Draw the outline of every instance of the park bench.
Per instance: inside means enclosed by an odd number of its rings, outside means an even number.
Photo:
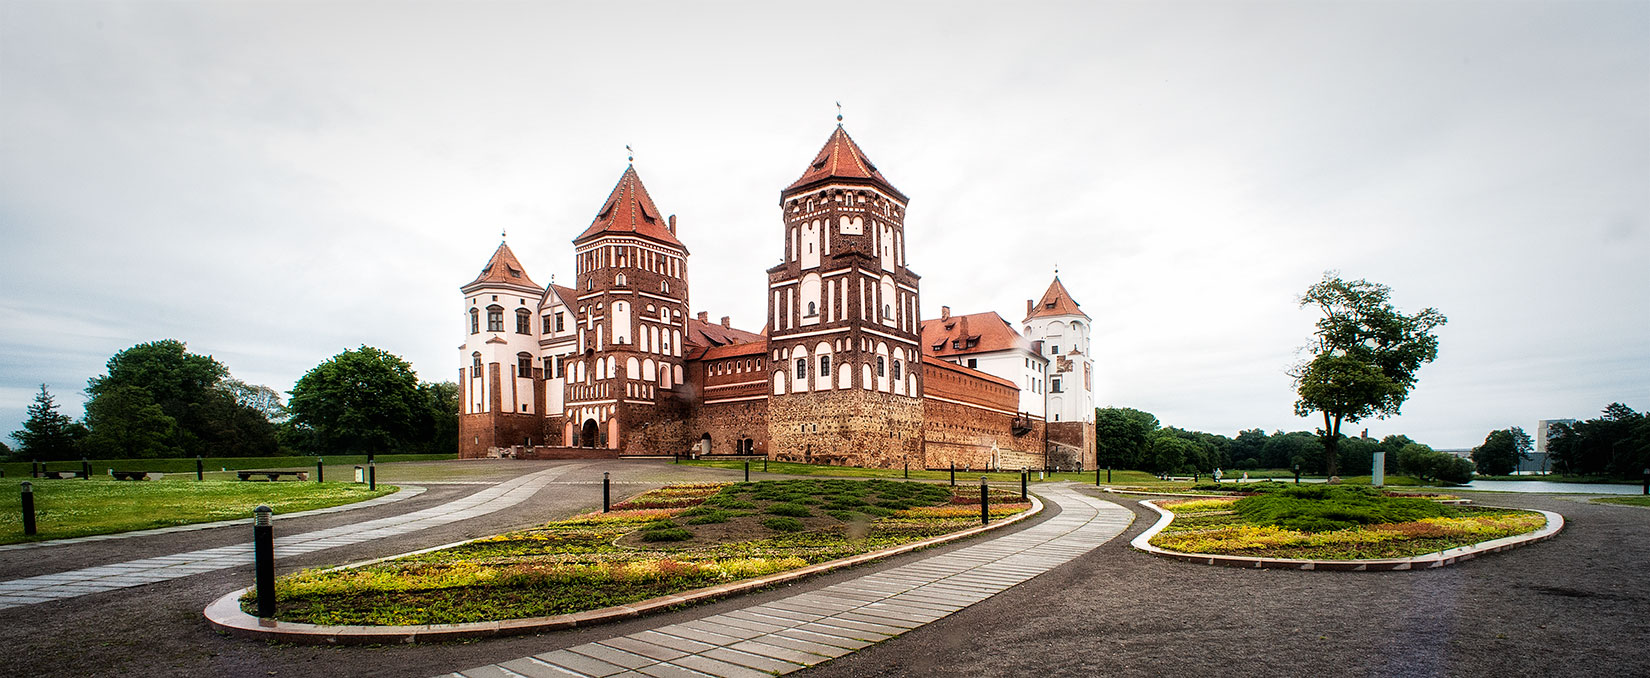
[[[116,470],[110,469],[110,475],[116,480],[130,480],[137,481],[146,480],[151,472],[147,471],[131,470]],[[161,474],[158,472],[154,472],[158,479]]]
[[[44,470],[40,473],[42,478],[56,479],[73,478],[80,478],[85,476],[83,470]]]
[[[261,476],[268,481],[277,481],[283,476],[294,476],[297,480],[304,481],[308,481],[308,471],[300,471],[261,470],[240,470],[236,472],[240,480],[245,481],[253,480],[253,476]]]

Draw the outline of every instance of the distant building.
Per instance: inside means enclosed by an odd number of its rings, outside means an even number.
[[[1093,368],[1089,353],[1090,321],[1056,277],[1040,303],[1029,303],[1023,336],[994,312],[922,320],[919,309],[920,276],[907,267],[905,217],[907,202],[839,125],[799,179],[781,191],[780,263],[766,270],[767,325],[752,333],[689,311],[688,253],[673,217],[657,209],[634,169],[628,167],[588,228],[575,238],[575,286],[534,284],[509,247],[501,243],[477,278],[463,287],[466,340],[460,348],[460,457],[586,458],[636,454],[756,454],[779,460],[876,467],[1071,468],[1094,465]]]
[[[1538,421],[1534,437],[1534,449],[1529,460],[1521,460],[1518,467],[1518,471],[1524,473],[1547,473],[1551,471],[1551,463],[1548,446],[1552,433],[1552,427],[1558,424],[1574,424],[1579,420],[1573,419],[1551,419]]]

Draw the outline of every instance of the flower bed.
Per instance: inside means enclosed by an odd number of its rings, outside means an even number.
[[[1426,499],[1388,496],[1370,489],[1317,486],[1248,497],[1165,501],[1157,504],[1175,515],[1173,522],[1149,542],[1155,547],[1185,553],[1319,560],[1348,560],[1410,557],[1535,531],[1546,525],[1546,519],[1539,513],[1509,509],[1446,506]]]
[[[978,490],[970,487],[975,505],[955,504],[949,487],[878,480],[795,480],[721,485],[672,486],[651,491],[618,505],[636,508],[584,514],[538,527],[354,568],[303,571],[277,580],[278,620],[328,625],[351,624],[380,625],[444,624],[556,615],[613,606],[769,574],[908,543],[972,527],[979,523]],[[999,505],[993,495],[992,516],[1007,516],[1030,508],[1015,495]],[[252,600],[242,598],[243,609],[251,610]]]

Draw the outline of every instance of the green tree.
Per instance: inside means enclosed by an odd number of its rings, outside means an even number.
[[[1400,450],[1398,464],[1401,472],[1427,483],[1440,482],[1463,484],[1470,481],[1473,475],[1473,464],[1470,460],[1461,458],[1444,452],[1438,452],[1423,444],[1411,443]]]
[[[1160,426],[1156,417],[1149,413],[1130,408],[1096,408],[1096,444],[1099,463],[1120,468],[1141,469],[1147,468],[1151,463],[1146,459],[1146,451],[1152,435]]]
[[[1196,453],[1194,446],[1186,440],[1173,435],[1157,435],[1152,438],[1148,447],[1148,470],[1159,474],[1173,473],[1181,469],[1186,463],[1188,455]]]
[[[1471,458],[1479,473],[1490,475],[1507,475],[1516,470],[1521,460],[1528,460],[1532,441],[1518,426],[1507,429],[1492,431],[1486,438],[1483,444],[1471,450]]]
[[[430,424],[430,433],[422,450],[429,453],[456,453],[458,436],[459,389],[456,383],[449,381],[442,382],[426,382],[419,385],[419,391],[423,398]]]
[[[274,428],[267,416],[252,404],[243,403],[240,398],[271,390],[232,380],[226,367],[211,357],[189,353],[184,342],[168,339],[139,344],[115,354],[107,363],[107,374],[88,380],[88,424],[107,429],[94,437],[102,455],[152,455],[165,448],[166,454],[238,456],[277,453]],[[170,440],[162,441],[155,437],[170,429]],[[148,407],[158,407],[160,418]],[[173,422],[169,428],[162,417]]]
[[[1323,449],[1317,436],[1309,432],[1300,431],[1287,433],[1278,430],[1267,441],[1263,449],[1262,466],[1269,468],[1293,469],[1297,464],[1303,473],[1322,473],[1322,465]]]
[[[54,399],[49,392],[46,384],[41,384],[33,403],[26,408],[28,416],[23,425],[23,429],[9,434],[21,446],[14,452],[16,458],[45,461],[74,459],[80,456],[78,444],[85,433],[84,428],[69,417],[60,413]]]
[[[1265,431],[1258,429],[1241,430],[1228,447],[1228,452],[1234,466],[1241,469],[1253,469],[1261,467],[1262,460],[1265,455],[1265,448],[1269,437]]]
[[[1327,474],[1337,474],[1337,452],[1342,422],[1356,422],[1369,417],[1385,418],[1396,415],[1416,383],[1418,367],[1437,358],[1438,342],[1432,331],[1447,321],[1438,310],[1430,308],[1406,316],[1390,304],[1390,287],[1362,280],[1344,281],[1331,271],[1300,298],[1300,307],[1316,306],[1323,316],[1316,323],[1311,359],[1291,370],[1297,385],[1296,415],[1305,416],[1320,412],[1325,424],[1320,431]]]
[[[310,453],[337,452],[361,453],[370,452],[412,451],[431,434],[428,399],[419,389],[419,381],[411,366],[399,357],[379,349],[362,345],[358,350],[346,350],[307,372],[294,386],[289,400],[290,422],[297,431],[291,439],[300,443]]]
[[[87,403],[86,421],[90,431],[83,444],[89,455],[103,458],[154,458],[182,456],[182,449],[177,446],[178,433],[175,419],[166,415],[143,389],[128,384],[105,388],[98,398]]]
[[[1614,475],[1618,477],[1638,477],[1644,468],[1650,467],[1650,415],[1637,413],[1622,403],[1613,403],[1606,407],[1600,417],[1570,424],[1555,424],[1548,439],[1548,449],[1555,469],[1564,474],[1579,475]]]

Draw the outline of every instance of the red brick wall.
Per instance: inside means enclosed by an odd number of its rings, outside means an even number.
[[[772,396],[768,416],[769,440],[773,459],[811,463],[900,469],[908,460],[913,468],[922,468],[924,461],[922,443],[923,403],[921,399],[859,389]]]

